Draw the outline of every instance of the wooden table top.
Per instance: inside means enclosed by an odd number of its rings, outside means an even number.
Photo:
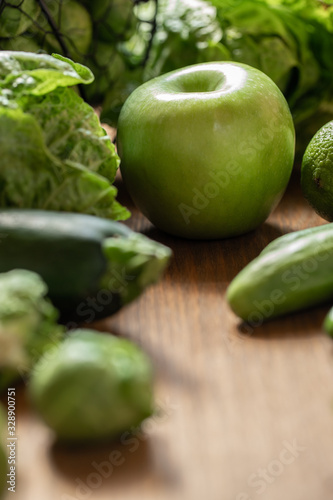
[[[137,342],[151,356],[155,368],[158,414],[144,424],[143,430],[132,437],[126,436],[123,443],[109,443],[102,446],[66,449],[53,442],[53,435],[36,417],[25,399],[23,386],[18,392],[18,464],[16,500],[258,500],[329,500],[333,496],[333,342],[323,333],[321,325],[328,306],[318,308],[266,323],[250,335],[244,335],[239,328],[239,321],[226,305],[225,290],[232,278],[272,240],[287,232],[324,223],[303,200],[299,187],[299,173],[296,172],[281,203],[265,224],[253,233],[229,240],[209,242],[186,241],[168,236],[154,229],[144,217],[134,210],[128,225],[170,246],[174,252],[172,263],[159,284],[148,289],[139,299],[116,315],[95,325],[98,329],[112,332]],[[124,199],[124,190],[120,183],[120,197]]]

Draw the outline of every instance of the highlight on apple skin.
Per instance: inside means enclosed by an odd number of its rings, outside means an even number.
[[[233,62],[211,62],[191,66],[168,73],[146,82],[134,91],[126,101],[120,114],[117,141],[123,179],[134,202],[147,218],[159,229],[177,236],[196,239],[215,239],[231,237],[249,232],[264,222],[280,200],[287,186],[294,162],[295,136],[293,121],[286,100],[274,82],[266,75],[253,67]]]

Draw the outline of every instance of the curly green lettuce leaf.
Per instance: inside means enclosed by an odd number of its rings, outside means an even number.
[[[28,52],[4,51],[0,51],[0,105],[5,103],[1,99],[2,96],[13,103],[23,95],[33,95],[37,96],[44,95],[59,87],[67,87],[79,84],[88,84],[92,82],[94,77],[90,69],[69,59],[59,55],[50,56],[46,54],[37,54]]]
[[[115,152],[114,147],[105,131],[100,125],[98,117],[92,108],[70,89],[62,88],[43,96],[37,97],[26,96],[20,100],[20,107],[26,113],[35,118],[41,128],[46,148],[58,160],[76,165],[98,174],[113,182],[119,165],[119,159]]]
[[[47,288],[45,284],[37,274],[26,270],[14,270],[7,273],[0,274],[0,389],[20,375],[27,374],[34,364],[48,349],[62,340],[64,333],[64,328],[57,324],[58,312],[46,298]]]
[[[68,86],[79,83],[88,83],[93,77],[90,70],[61,56],[54,57],[27,53],[0,52],[0,206],[5,207],[34,208],[63,211],[85,213],[118,220],[128,218],[129,212],[116,201],[117,189],[112,185],[120,161],[113,144],[102,127],[94,110]]]
[[[0,167],[0,206],[6,207],[33,208],[62,211],[85,213],[116,219],[127,217],[127,211],[114,200],[117,192],[115,187],[111,185],[109,180],[74,160],[79,152],[74,150],[70,151],[70,136],[68,140],[69,150],[63,149],[64,160],[52,154],[52,148],[48,148],[45,142],[44,131],[34,116],[19,109],[0,108],[0,148],[1,154]],[[114,167],[108,163],[110,157],[108,151],[105,165],[98,160],[91,164],[92,168],[100,169],[111,175]],[[88,139],[85,151],[84,141],[77,147],[82,148],[81,155],[85,155],[89,147],[93,147]],[[62,148],[60,144],[53,143],[53,149]],[[72,92],[68,89],[59,90],[55,93]],[[97,148],[102,145],[97,144]]]

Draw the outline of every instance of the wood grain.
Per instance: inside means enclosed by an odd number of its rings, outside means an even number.
[[[296,171],[282,202],[265,224],[253,233],[229,240],[209,242],[186,241],[168,236],[154,229],[148,221],[135,210],[128,225],[169,246],[174,250],[173,260],[162,281],[150,289],[138,300],[116,315],[96,325],[98,329],[113,332],[137,342],[153,359],[156,378],[156,395],[159,411],[130,442],[127,435],[125,444],[109,443],[101,447],[67,449],[54,443],[52,433],[41,424],[25,400],[24,387],[19,390],[18,441],[18,486],[15,500],[67,500],[91,498],[97,500],[178,500],[327,500],[333,496],[333,343],[323,334],[321,324],[328,307],[318,308],[267,323],[251,332],[244,333],[238,321],[226,304],[225,291],[229,281],[273,239],[287,232],[324,223],[307,204],[300,193],[298,175]],[[129,203],[120,181],[120,197]],[[102,473],[95,469],[104,461]]]

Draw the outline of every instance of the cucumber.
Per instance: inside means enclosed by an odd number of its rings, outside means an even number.
[[[325,224],[325,225],[284,235],[271,242],[262,252],[259,256],[246,266],[233,280],[227,289],[227,300],[231,308],[239,317],[255,326],[260,324],[269,319],[333,300],[333,224]]]
[[[266,253],[279,248],[284,247],[288,244],[296,241],[302,238],[307,235],[314,235],[323,231],[323,226],[318,226],[296,231],[294,231],[286,234],[281,237],[277,238],[271,242],[262,250],[260,256]]]
[[[171,250],[163,245],[153,241],[143,235],[132,231],[121,223],[83,214],[34,210],[20,210],[0,210],[0,272],[4,272],[17,268],[29,269],[39,274],[47,284],[50,298],[65,318],[74,318],[87,323],[115,313],[124,305],[135,299],[148,285],[157,281],[166,266],[171,255]]]

